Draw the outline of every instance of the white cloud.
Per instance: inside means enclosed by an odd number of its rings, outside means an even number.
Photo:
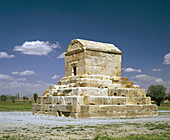
[[[132,76],[131,79],[135,79],[135,84],[138,84],[143,88],[147,90],[150,85],[160,85],[158,84],[165,86],[167,88],[167,92],[170,91],[170,81],[165,81],[161,78],[158,78],[156,77],[143,74],[140,75]]]
[[[35,75],[35,72],[30,70],[26,70],[22,72],[12,72],[13,75],[28,76],[31,75]]]
[[[20,81],[26,81],[26,78],[14,78],[8,75],[4,74],[0,74],[0,80],[4,80],[15,81],[13,80]]]
[[[57,58],[61,59],[64,58],[65,58],[65,52],[64,52],[60,54]]]
[[[170,53],[169,53],[165,55],[164,58],[163,64],[170,64]]]
[[[133,79],[137,79],[138,80],[150,82],[151,80],[151,82],[155,82],[157,78],[155,77],[143,74],[134,76],[130,77]]]
[[[12,72],[13,75],[15,75],[19,74],[19,72]]]
[[[155,82],[159,83],[163,83],[164,82],[163,79],[159,78],[157,78],[156,77]]]
[[[37,83],[43,83],[43,81],[39,80],[37,80]]]
[[[30,70],[26,70],[24,71],[19,74],[19,75],[23,76],[34,75],[35,73],[35,72]]]
[[[18,78],[15,80],[20,81],[26,81],[28,79],[24,78]]]
[[[152,71],[162,71],[162,69],[152,69]]]
[[[20,93],[20,96],[28,96],[32,97],[33,95],[33,93],[38,93],[40,97],[41,96],[42,96],[45,89],[49,89],[50,85],[52,85],[52,83],[47,83],[43,82],[39,83],[35,82],[37,83],[23,82],[18,81],[14,80],[16,81],[6,82],[0,82],[0,93],[2,93],[8,95],[14,95],[16,93]]]
[[[137,69],[129,68],[123,68],[121,69],[125,72],[141,72],[141,69]]]
[[[16,46],[14,47],[14,51],[19,51],[23,53],[23,54],[32,55],[39,55],[37,56],[47,55],[51,52],[52,52],[54,48],[60,48],[59,42],[56,42],[56,44],[52,44],[47,41],[45,42],[46,41],[42,41],[36,40],[38,41],[27,41],[20,46]]]
[[[13,55],[9,55],[5,52],[0,52],[0,59],[3,58],[12,58],[16,56]]]
[[[57,79],[59,76],[58,75],[54,75],[51,79]]]
[[[0,74],[0,79],[3,80],[13,80],[14,78],[8,75],[4,74]]]

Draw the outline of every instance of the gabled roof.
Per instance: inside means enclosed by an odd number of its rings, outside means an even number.
[[[105,43],[98,42],[86,40],[80,39],[75,39],[73,40],[72,40],[70,44],[67,48],[66,53],[69,52],[82,49],[97,51],[102,52],[106,52],[110,53],[121,54],[122,52],[115,46],[113,44]],[[74,44],[79,43],[76,45]]]

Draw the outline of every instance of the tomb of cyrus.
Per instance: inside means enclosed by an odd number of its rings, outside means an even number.
[[[104,43],[97,42],[79,39],[76,39],[71,41],[70,45],[67,48],[65,54],[65,76],[59,81],[57,85],[50,86],[50,89],[46,89],[42,97],[38,97],[37,103],[33,105],[33,114],[39,114],[59,116],[64,116],[76,118],[108,117],[121,117],[140,116],[144,116],[157,115],[158,106],[151,104],[151,98],[146,96],[145,89],[140,89],[138,85],[134,85],[134,81],[128,81],[128,77],[121,77],[121,56],[122,52],[116,47],[112,44]]]

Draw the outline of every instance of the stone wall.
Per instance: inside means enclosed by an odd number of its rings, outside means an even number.
[[[107,53],[101,52],[89,51],[90,50],[86,51],[85,57],[86,65],[86,74],[89,75],[98,75],[111,76],[120,77],[121,75],[121,55],[119,54]]]

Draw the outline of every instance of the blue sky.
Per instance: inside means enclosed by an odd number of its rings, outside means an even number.
[[[39,93],[39,95],[52,84],[56,84],[65,74],[64,65],[64,59],[61,54],[65,51],[71,40],[78,38],[110,43],[112,43],[122,51],[122,75],[134,81],[143,88],[147,89],[150,84],[162,84],[168,88],[167,92],[170,91],[170,0],[85,0],[26,0],[0,0],[0,94],[5,94],[14,95],[19,92],[21,96],[31,96],[35,92]]]

